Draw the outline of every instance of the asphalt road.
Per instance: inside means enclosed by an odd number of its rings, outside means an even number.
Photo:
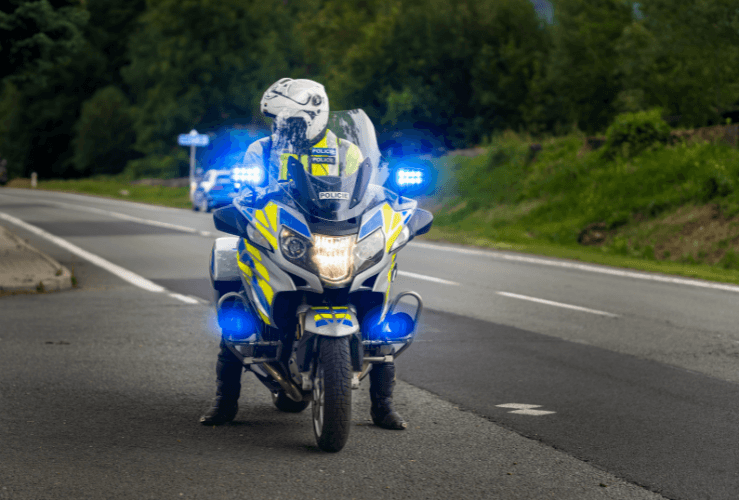
[[[197,417],[212,395],[216,342],[208,299],[207,260],[215,232],[209,215],[80,196],[0,189],[0,210],[98,255],[179,295],[145,291],[18,227],[9,228],[75,271],[81,286],[69,292],[1,298],[0,307],[0,498],[234,498],[240,495],[261,498],[533,498],[660,498],[736,498],[739,491],[737,330],[739,289],[700,282],[671,282],[661,277],[512,254],[412,243],[399,258],[401,273],[394,290],[413,289],[424,295],[426,309],[417,342],[398,361],[397,405],[411,427],[401,434],[380,430],[369,424],[366,385],[355,394],[354,427],[347,448],[337,455],[320,454],[314,446],[308,414],[286,415],[273,410],[266,390],[251,377],[245,378],[243,404],[235,424],[214,429],[199,427]]]

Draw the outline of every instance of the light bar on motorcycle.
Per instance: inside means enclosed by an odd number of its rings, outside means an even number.
[[[256,165],[241,167],[237,167],[232,170],[231,176],[234,182],[246,184],[253,186],[260,186],[263,182],[265,178],[265,173],[263,167]]]
[[[396,183],[398,187],[421,186],[424,181],[424,175],[422,170],[413,168],[403,167],[396,170]]]

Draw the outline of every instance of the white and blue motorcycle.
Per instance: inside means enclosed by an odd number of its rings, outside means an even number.
[[[364,161],[351,176],[313,176],[294,157],[287,157],[288,182],[269,180],[267,189],[243,189],[232,205],[213,212],[216,229],[236,236],[217,239],[211,252],[210,273],[216,299],[219,322],[226,345],[271,392],[275,406],[283,411],[300,412],[312,403],[313,429],[318,446],[325,451],[339,451],[346,445],[351,425],[351,394],[375,363],[391,362],[412,344],[422,307],[421,297],[414,292],[404,292],[390,299],[390,287],[397,273],[396,255],[412,238],[429,231],[434,217],[415,201],[381,186],[390,174],[387,164],[382,161],[372,123],[362,110],[331,113],[329,128],[341,139],[355,143],[363,153]],[[398,170],[398,186],[419,184],[422,171]],[[265,165],[245,165],[244,178],[258,179],[270,169]],[[399,301],[405,296],[414,303],[409,312],[400,312]]]

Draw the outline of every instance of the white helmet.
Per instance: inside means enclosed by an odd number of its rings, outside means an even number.
[[[279,127],[283,123],[291,119],[302,119],[305,123],[305,131],[307,143],[314,144],[322,137],[328,125],[329,103],[328,98],[323,85],[312,80],[283,78],[269,87],[262,97],[260,108],[264,116],[275,119],[275,126]]]

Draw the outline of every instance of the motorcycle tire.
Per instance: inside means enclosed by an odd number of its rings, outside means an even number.
[[[279,391],[278,394],[272,393],[273,403],[278,410],[289,413],[299,413],[306,409],[310,402],[306,401],[296,402],[289,398],[283,391]]]
[[[318,361],[316,367],[316,374],[313,383],[313,391],[312,412],[314,433],[319,449],[330,452],[338,452],[344,447],[348,439],[351,423],[351,365],[349,337],[332,338],[325,337],[320,340]]]

